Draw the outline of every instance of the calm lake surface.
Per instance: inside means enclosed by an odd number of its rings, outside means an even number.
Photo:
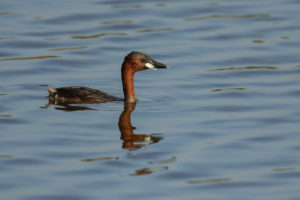
[[[300,0],[255,0],[251,1],[233,0],[190,0],[186,1],[172,0],[129,1],[111,0],[61,0],[45,1],[31,0],[21,1],[1,0],[0,7],[0,198],[4,200],[96,200],[100,199],[123,200],[131,199],[214,200],[296,200],[300,198]],[[70,106],[48,105],[47,90],[39,85],[48,84],[54,87],[78,85],[96,88],[116,96],[123,97],[120,75],[120,67],[125,55],[132,50],[142,51],[171,67],[167,70],[150,70],[137,73],[135,79],[136,92],[139,100],[136,105],[124,106],[123,102]]]

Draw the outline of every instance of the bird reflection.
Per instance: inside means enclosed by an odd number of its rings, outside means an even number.
[[[68,102],[56,100],[56,99],[49,98],[49,100],[48,104],[45,104],[47,105],[40,107],[46,109],[50,107],[51,105],[55,105],[56,106],[55,108],[56,110],[69,111],[76,111],[91,110],[95,110],[97,109],[90,108],[86,106],[80,106],[76,105],[76,106],[73,105],[68,103]]]
[[[162,138],[162,137],[156,135],[146,134],[135,134],[133,129],[137,129],[131,124],[131,113],[135,110],[136,104],[136,102],[132,103],[126,102],[124,104],[124,110],[121,114],[119,118],[119,124],[118,122],[120,133],[121,131],[121,140],[123,140],[122,148],[126,149],[135,150],[143,147],[150,144],[159,142]]]
[[[131,103],[127,102],[124,102],[124,109],[119,118],[119,120],[118,124],[121,135],[120,139],[123,140],[122,148],[132,150],[136,150],[151,144],[159,142],[163,137],[153,134],[135,134],[134,131],[136,129],[131,123],[131,113],[135,110],[136,104],[136,102]],[[49,98],[49,103],[44,106],[40,108],[48,109],[51,105],[55,105],[55,109],[57,110],[68,111],[76,111],[91,110],[95,110],[97,109],[90,108],[84,105],[75,105],[69,104],[65,102],[60,101]]]

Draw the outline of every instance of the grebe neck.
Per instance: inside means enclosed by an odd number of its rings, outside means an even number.
[[[126,102],[136,102],[137,99],[136,98],[134,86],[134,75],[135,71],[128,67],[128,63],[124,62],[122,66],[121,74],[122,76],[122,80],[124,96]]]

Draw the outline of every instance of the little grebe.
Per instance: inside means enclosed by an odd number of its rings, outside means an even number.
[[[130,52],[125,58],[122,65],[121,71],[123,88],[124,96],[124,102],[136,102],[137,100],[135,93],[134,86],[134,76],[135,72],[153,68],[168,68],[168,66],[162,63],[156,61],[151,58],[147,55],[143,53],[139,52]],[[46,86],[49,92],[49,98],[56,100],[63,103],[70,103],[68,104],[75,103],[75,104],[82,103],[99,103],[123,100],[119,98],[105,93],[98,90],[86,87],[77,86],[63,87],[55,89],[49,86]]]

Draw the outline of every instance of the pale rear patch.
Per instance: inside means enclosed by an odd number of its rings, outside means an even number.
[[[150,69],[154,69],[155,68],[153,64],[149,63],[146,63],[145,66]]]
[[[40,85],[46,87],[48,90],[50,95],[56,93],[57,91],[53,88],[47,85]]]

